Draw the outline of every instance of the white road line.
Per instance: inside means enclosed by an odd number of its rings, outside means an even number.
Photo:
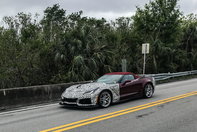
[[[7,111],[3,112],[0,112],[0,115],[4,115],[13,113],[25,111],[30,110],[37,109],[45,107],[54,106],[56,105],[59,106],[58,102],[50,104],[43,104],[45,105],[42,104],[38,105],[34,106],[36,105],[32,106],[28,106],[24,108],[23,106],[23,108],[19,108],[16,110]]]

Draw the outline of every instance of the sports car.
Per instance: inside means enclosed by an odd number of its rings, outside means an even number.
[[[102,76],[95,81],[90,83],[74,85],[69,87],[63,92],[61,96],[61,100],[60,104],[62,105],[66,105],[87,106],[95,106],[99,105],[101,107],[107,107],[111,104],[114,103],[131,98],[135,96],[139,96],[143,97],[148,98],[152,97],[154,92],[155,86],[155,79],[151,77],[139,76],[130,72],[115,72],[111,73],[108,73]]]

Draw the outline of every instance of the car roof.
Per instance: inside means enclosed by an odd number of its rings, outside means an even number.
[[[113,72],[111,73],[107,73],[104,75],[127,75],[132,74],[134,73],[128,72]]]

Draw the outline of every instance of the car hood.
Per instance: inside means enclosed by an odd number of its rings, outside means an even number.
[[[117,87],[117,84],[113,84],[97,83],[86,83],[88,84],[84,84],[74,85],[66,89],[62,95],[63,97],[70,98],[77,98],[81,97],[79,98],[86,96],[92,96],[96,95],[96,94],[98,91],[98,93],[104,89],[109,89],[111,87],[115,87],[113,86]],[[95,90],[98,89],[97,92],[95,93],[93,94],[89,94],[83,95],[87,92],[93,90]]]
[[[86,84],[81,84],[72,86],[66,89],[67,92],[85,92],[99,88],[101,88],[109,86],[109,84],[101,83],[88,83]]]

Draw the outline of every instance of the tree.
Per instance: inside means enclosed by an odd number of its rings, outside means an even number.
[[[185,17],[184,16],[181,24],[182,24],[183,35],[182,44],[180,48],[186,52],[187,54],[187,59],[190,61],[186,64],[191,66],[187,66],[187,70],[191,70],[195,69],[196,66],[197,68],[197,53],[196,55],[197,47],[197,15],[191,14],[189,15]]]
[[[151,51],[147,59],[147,69],[148,73],[175,72],[196,69],[197,65],[197,19],[196,15],[190,15],[185,17],[181,14],[177,5],[177,0],[157,0],[149,2],[144,8],[137,8],[136,14],[132,17],[122,17],[118,18],[114,21],[108,22],[104,18],[100,19],[84,17],[82,11],[69,14],[57,4],[45,9],[43,18],[39,20],[36,14],[34,18],[31,14],[19,13],[14,17],[4,17],[4,24],[7,26],[0,26],[0,88],[4,88],[55,83],[90,80],[92,80],[108,72],[112,72],[121,71],[121,59],[127,59],[128,71],[138,73],[142,73],[142,68],[143,58],[141,52],[141,44],[147,42],[151,44]]]
[[[138,41],[142,43],[149,42],[151,45],[151,53],[148,60],[152,63],[148,64],[150,72],[154,72],[156,73],[161,72],[176,71],[177,66],[175,64],[174,56],[176,53],[176,49],[179,43],[180,39],[180,18],[181,14],[178,8],[177,7],[177,0],[154,0],[156,1],[152,1],[148,4],[146,4],[144,9],[137,8],[136,14],[133,16],[134,24],[134,32],[136,32],[136,36],[140,41]],[[152,70],[151,65],[155,66]]]

